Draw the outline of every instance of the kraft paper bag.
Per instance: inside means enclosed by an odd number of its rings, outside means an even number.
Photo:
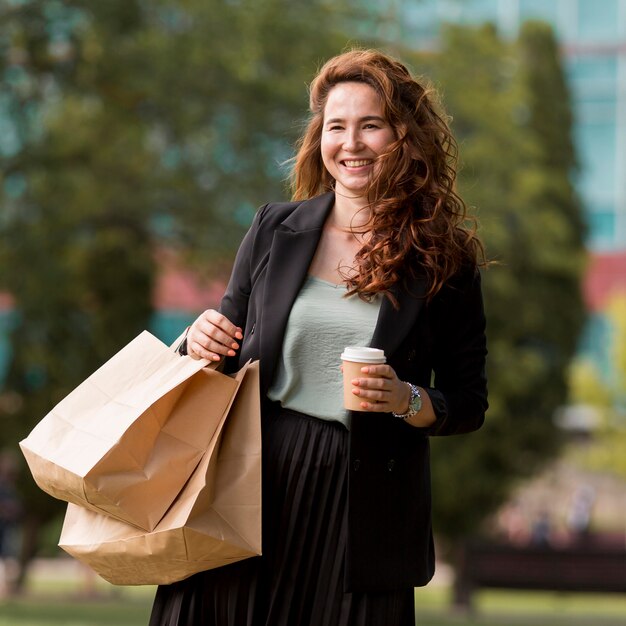
[[[56,406],[20,444],[34,478],[39,487],[54,497],[87,507],[147,530],[155,528],[198,464],[237,393],[238,381],[206,367],[210,362],[181,356],[145,330],[81,384]]]
[[[141,531],[130,525],[72,504],[68,506],[59,544],[68,553],[86,564],[111,583],[121,585],[142,585],[167,584],[181,580],[197,572],[211,569],[261,554],[261,442],[258,361],[244,367],[235,377],[242,382],[235,400],[226,418],[220,423],[204,456],[183,490],[154,530],[150,532]]]

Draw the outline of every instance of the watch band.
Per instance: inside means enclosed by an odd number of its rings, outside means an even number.
[[[417,386],[409,382],[403,381],[408,385],[411,391],[409,402],[409,407],[407,412],[403,414],[392,412],[393,416],[403,420],[405,420],[411,417],[416,414],[421,410],[422,404],[421,392]]]

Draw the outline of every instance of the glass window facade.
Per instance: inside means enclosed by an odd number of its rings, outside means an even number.
[[[431,46],[443,22],[473,24],[487,21],[496,23],[503,34],[512,36],[525,19],[540,19],[549,22],[555,29],[563,45],[565,65],[572,91],[576,123],[575,136],[582,168],[577,180],[578,189],[589,213],[589,245],[592,250],[607,251],[626,248],[626,175],[622,170],[626,170],[626,32],[626,0],[420,0],[387,0],[386,2],[368,3],[371,9],[386,14],[391,7],[399,16],[396,34],[411,46]]]
[[[530,16],[534,19],[540,19],[548,22],[554,26],[557,26],[559,13],[559,5],[558,1],[534,0],[519,0],[519,11],[521,16]]]
[[[582,120],[577,129],[577,142],[580,148],[581,167],[578,184],[588,207],[592,211],[599,206],[610,208],[614,199],[615,187],[616,138],[613,125],[610,121],[594,120],[587,121]]]
[[[619,0],[571,0],[571,5],[576,5],[578,29],[577,37],[580,42],[607,42],[616,41],[619,35],[618,4]]]

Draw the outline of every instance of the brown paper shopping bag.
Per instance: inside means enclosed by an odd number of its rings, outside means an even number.
[[[220,423],[206,453],[183,490],[154,530],[146,532],[107,516],[69,504],[59,544],[67,552],[89,566],[110,583],[123,585],[166,584],[183,579],[195,573],[232,563],[261,553],[261,441],[259,395],[258,361],[243,368],[237,375],[241,386],[227,417]]]
[[[207,367],[208,361],[182,357],[149,333],[143,332],[95,372],[55,407],[20,444],[34,478],[39,486],[54,497],[85,506],[148,530],[155,527],[196,467],[236,394],[238,381]]]

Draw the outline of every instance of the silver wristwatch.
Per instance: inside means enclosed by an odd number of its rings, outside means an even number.
[[[421,394],[419,388],[415,385],[409,382],[405,382],[410,388],[411,392],[408,411],[404,414],[392,413],[395,417],[405,420],[411,417],[416,414],[421,410],[422,406],[422,401]]]

